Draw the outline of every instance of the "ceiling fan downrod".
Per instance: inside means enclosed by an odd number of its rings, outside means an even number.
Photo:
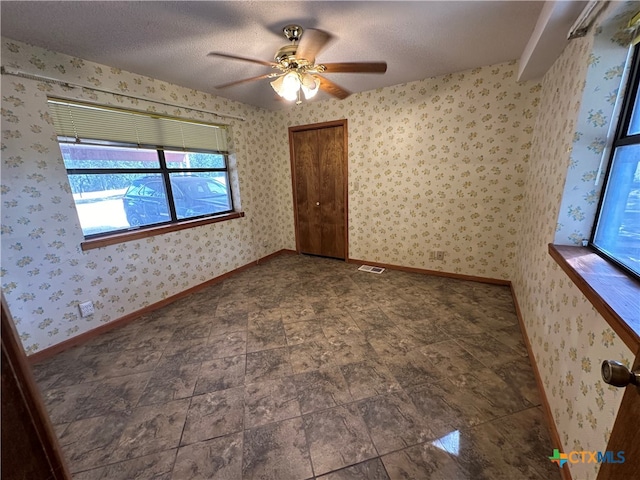
[[[281,47],[276,53],[274,57],[275,62],[278,64],[275,68],[279,68],[284,71],[291,69],[296,70],[306,62],[302,59],[297,59],[296,55],[298,48],[298,44],[304,31],[302,27],[294,24],[284,26],[283,33],[288,40],[292,42],[291,44]]]
[[[286,25],[283,29],[283,33],[288,40],[292,42],[298,42],[300,39],[304,30],[301,26],[293,24],[289,24],[291,25]]]

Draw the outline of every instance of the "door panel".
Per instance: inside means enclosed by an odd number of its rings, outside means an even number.
[[[318,130],[320,176],[320,200],[323,254],[330,257],[345,258],[345,234],[344,230],[345,220],[344,163],[343,153],[344,143],[342,126]]]
[[[635,479],[640,478],[640,386],[627,385],[606,450],[611,451],[616,455],[620,451],[624,451],[625,463],[602,463],[596,480],[612,480]],[[638,352],[632,370],[636,371],[640,370],[640,352]]]
[[[323,225],[321,234],[322,238],[323,256],[334,258],[343,259],[345,258],[344,253],[344,228],[341,228],[335,225]]]
[[[313,130],[294,132],[293,138],[295,155],[294,162],[295,170],[299,173],[295,175],[295,182],[297,201],[297,219],[299,232],[299,249],[304,253],[322,255],[321,226],[320,212],[317,203],[320,197],[318,179],[320,175],[318,160],[317,143],[317,131]]]
[[[346,120],[314,126],[294,127],[290,128],[290,135],[296,216],[296,228],[298,248],[300,252],[336,258],[347,259],[346,228],[346,154],[345,150]]]

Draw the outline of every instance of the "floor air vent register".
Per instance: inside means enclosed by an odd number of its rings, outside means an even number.
[[[366,265],[362,265],[362,266],[358,268],[358,270],[372,273],[379,274],[383,273],[385,269],[381,267],[372,266]]]

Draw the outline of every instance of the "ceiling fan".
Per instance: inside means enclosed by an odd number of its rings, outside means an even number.
[[[285,36],[291,43],[280,48],[276,53],[273,61],[266,61],[218,52],[210,52],[208,56],[224,58],[259,64],[270,67],[277,71],[216,86],[214,88],[221,89],[253,81],[271,78],[276,78],[271,83],[272,87],[280,97],[301,104],[301,91],[306,99],[310,99],[320,90],[340,99],[348,97],[350,92],[321,75],[327,73],[385,73],[387,68],[386,62],[365,62],[315,63],[316,57],[332,38],[331,34],[322,30],[314,29],[303,30],[301,26],[292,24],[284,27],[283,32]]]

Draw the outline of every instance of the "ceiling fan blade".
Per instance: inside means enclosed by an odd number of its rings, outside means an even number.
[[[331,95],[340,99],[345,99],[352,93],[346,90],[322,76],[316,75],[320,80],[320,89],[326,92]]]
[[[327,44],[333,38],[331,34],[322,30],[312,29],[306,29],[303,33],[295,55],[296,59],[305,59],[311,63],[314,63],[317,55]]]
[[[385,73],[387,69],[387,65],[386,62],[345,62],[341,63],[325,63],[321,64],[325,67],[324,73]]]
[[[259,76],[248,78],[236,81],[230,82],[225,84],[214,86],[215,89],[221,89],[241,84],[254,81],[272,77],[274,73],[267,73],[269,74],[264,74]]]
[[[273,62],[264,61],[262,60],[249,58],[228,54],[217,52],[210,52],[207,56],[219,57],[248,62],[262,65],[271,67],[277,65]]]

